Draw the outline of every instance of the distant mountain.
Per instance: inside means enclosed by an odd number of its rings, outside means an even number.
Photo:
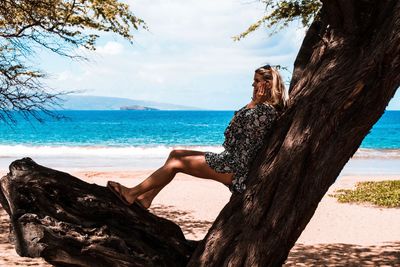
[[[201,108],[188,106],[178,105],[166,103],[156,102],[150,101],[136,100],[125,98],[94,96],[72,95],[67,95],[62,97],[62,104],[61,102],[62,109],[71,110],[119,110],[124,107],[139,106],[145,108],[150,108],[162,110],[202,110]]]

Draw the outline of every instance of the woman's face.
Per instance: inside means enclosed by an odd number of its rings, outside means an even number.
[[[257,73],[255,73],[254,76],[254,80],[252,85],[253,87],[253,99],[256,99],[261,97],[265,99],[268,92],[266,91],[269,90],[269,82],[264,81],[262,75]],[[262,93],[263,93],[263,95],[259,95]]]

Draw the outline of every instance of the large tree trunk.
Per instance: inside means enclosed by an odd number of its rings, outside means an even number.
[[[291,102],[287,111],[280,117],[253,165],[246,191],[243,195],[233,195],[230,201],[224,208],[192,257],[188,266],[281,266],[285,261],[289,252],[313,215],[321,199],[335,180],[346,163],[355,152],[373,125],[383,114],[386,106],[400,84],[400,1],[396,0],[337,0],[323,2],[320,22],[315,21],[307,33],[296,61],[290,89]]]
[[[42,257],[47,261],[57,266],[185,266],[195,248],[196,242],[186,240],[182,232],[178,226],[167,220],[156,216],[136,205],[129,207],[123,205],[107,188],[84,182],[68,174],[40,166],[28,158],[13,162],[10,166],[10,172],[0,180],[0,202],[10,216],[13,232],[14,244],[19,255],[30,257]]]

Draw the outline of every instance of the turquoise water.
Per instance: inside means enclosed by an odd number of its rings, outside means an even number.
[[[70,118],[62,121],[48,121],[42,125],[35,123],[33,128],[29,122],[21,121],[12,130],[3,123],[0,128],[0,144],[53,145],[82,146],[145,146],[168,145],[184,145],[188,146],[199,145],[220,145],[223,141],[223,132],[233,115],[233,111],[64,111],[60,113]]]
[[[45,124],[34,123],[20,120],[17,125],[11,128],[3,122],[0,123],[0,145],[53,146],[78,146],[124,147],[129,146],[145,148],[155,146],[220,146],[224,139],[223,133],[233,115],[233,111],[62,111],[60,113],[70,119],[59,121],[47,120]],[[387,111],[375,125],[363,142],[360,148],[377,149],[400,149],[400,111]]]
[[[370,133],[366,136],[361,145],[362,148],[383,149],[400,149],[400,111],[386,111],[377,123],[372,128]]]
[[[64,111],[60,113],[70,119],[61,121],[47,120],[45,124],[21,120],[11,128],[5,122],[0,122],[0,171],[5,172],[12,161],[24,157],[30,157],[40,164],[50,167],[67,171],[84,170],[125,170],[154,169],[164,163],[170,151],[177,148],[201,151],[221,152],[224,139],[224,131],[235,111]],[[387,111],[364,140],[360,148],[343,171],[347,174],[398,174],[400,170],[400,111]]]

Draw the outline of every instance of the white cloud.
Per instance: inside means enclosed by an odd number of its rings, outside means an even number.
[[[120,43],[113,41],[109,41],[103,46],[98,46],[96,50],[96,52],[102,55],[117,55],[122,53],[124,49],[124,46]]]
[[[67,71],[63,71],[59,73],[55,76],[55,79],[60,82],[62,82],[70,80],[73,76],[73,75],[70,71],[66,70]]]

